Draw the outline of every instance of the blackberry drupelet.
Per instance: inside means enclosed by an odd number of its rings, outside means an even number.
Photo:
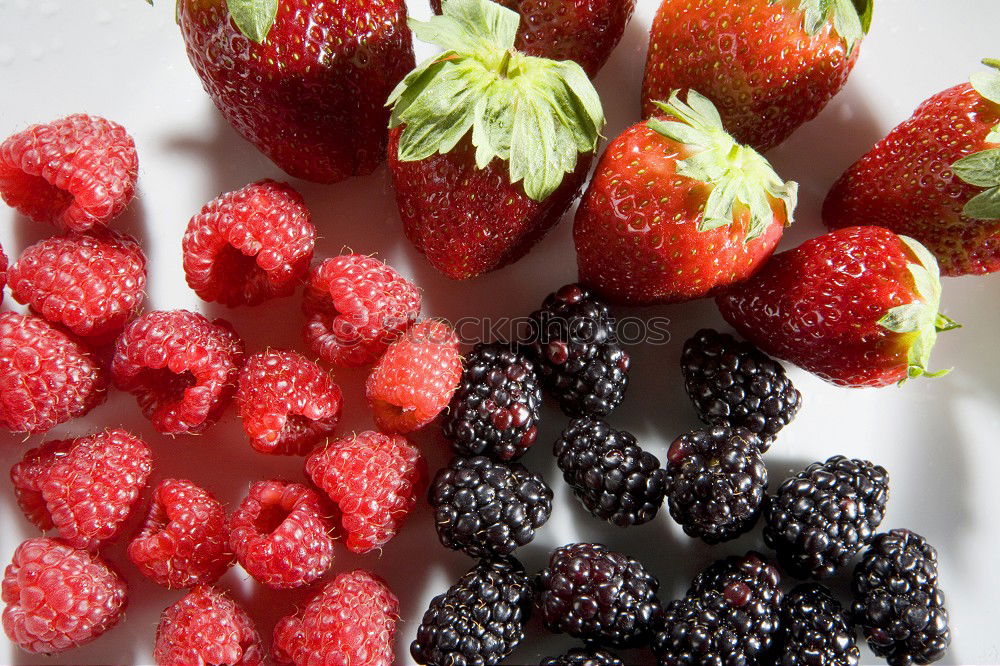
[[[763,534],[766,544],[775,549],[780,563],[791,574],[800,578],[827,578],[848,563],[872,538],[883,518],[888,497],[888,475],[885,469],[868,461],[835,456],[822,463],[815,463],[799,474],[785,480],[765,510],[766,523]]]
[[[526,348],[536,361],[543,385],[558,401],[561,409],[570,417],[607,416],[621,403],[628,384],[629,356],[618,343],[614,320],[607,307],[588,290],[578,284],[570,284],[549,295],[540,309],[531,315],[530,335]]]
[[[730,557],[716,562],[696,577],[686,597],[670,603],[665,610],[664,619],[654,637],[652,645],[658,661],[662,666],[713,666],[735,664],[751,666],[763,662],[773,645],[779,622],[782,594],[778,586],[779,578],[777,570],[754,552],[742,557]]]
[[[551,514],[553,493],[541,476],[532,473],[518,463],[497,463],[483,456],[471,458],[457,457],[437,473],[429,492],[430,505],[435,509],[435,523],[440,542],[447,547],[463,551],[473,557],[492,557],[508,555],[534,538],[535,530],[543,526]]]
[[[542,394],[533,362],[505,344],[478,344],[465,358],[462,377],[443,422],[443,431],[457,454],[465,456],[485,455],[500,461],[514,460],[522,456],[536,440]]]
[[[580,418],[572,421],[555,444],[554,451],[565,480],[582,503],[593,515],[621,527],[645,523],[655,516],[663,501],[666,485],[666,475],[655,456],[639,447],[634,436],[627,432],[615,430],[604,421],[596,418]]]
[[[539,666],[624,666],[622,660],[615,654],[603,649],[595,648],[573,648],[561,656],[546,658],[541,661]]]
[[[481,561],[462,577],[443,594],[436,596],[425,613],[409,650],[417,663],[438,666],[493,666],[498,664],[512,652],[524,637],[523,627],[531,610],[531,589],[529,580],[520,563],[512,557],[494,561]]]
[[[713,544],[732,539],[750,530],[759,519],[768,482],[768,475],[760,455],[760,438],[746,429],[717,426],[710,429],[693,431],[675,439],[668,451],[667,473],[668,477],[667,494],[670,514],[689,536],[703,539],[706,543]]]
[[[777,433],[794,418],[801,405],[801,394],[792,384],[781,365],[748,342],[738,340],[732,336],[709,329],[702,329],[685,342],[681,358],[681,366],[687,392],[694,404],[700,418],[709,425],[726,425],[746,428],[760,437],[762,452],[766,451]]]
[[[815,583],[799,584],[786,595],[782,605],[778,649],[776,653],[778,666],[858,666],[860,651],[856,643],[855,629],[844,609],[825,586]]]
[[[885,658],[891,666],[905,666],[930,663],[942,658],[950,642],[949,620],[944,595],[938,585],[937,551],[921,536],[908,530],[894,530],[875,537],[860,563],[855,568],[853,582],[855,598],[853,606],[854,619],[862,628],[874,654]]]
[[[547,567],[538,575],[538,603],[545,626],[554,633],[566,633],[576,638],[612,647],[632,647],[647,641],[663,612],[656,594],[659,585],[658,580],[635,559],[624,554],[608,550],[604,545],[589,543],[575,543],[558,548],[552,553]]]

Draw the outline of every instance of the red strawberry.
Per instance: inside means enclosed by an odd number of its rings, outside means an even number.
[[[870,25],[873,0],[663,0],[652,25],[642,93],[644,115],[656,114],[655,101],[666,98],[674,89],[699,90],[717,105],[727,129],[740,141],[763,152],[783,142],[796,128],[815,117],[844,85],[858,55],[858,46]]]
[[[970,84],[957,85],[925,101],[910,119],[901,124],[844,173],[828,194],[823,210],[824,223],[833,228],[872,223],[915,238],[936,255],[944,275],[980,274],[1000,271],[1000,71],[974,75]],[[1000,70],[999,60],[988,60],[983,62]]]
[[[410,32],[407,28],[404,0],[356,0],[300,2],[289,0],[178,0],[177,15],[189,57],[210,96],[226,119],[243,135],[290,175],[319,182],[334,182],[370,172],[384,159],[388,111],[382,106],[388,94],[414,64]]]
[[[454,279],[472,278],[520,259],[558,220],[581,188],[604,121],[600,100],[582,68],[572,61],[558,62],[523,54],[513,49],[519,21],[518,14],[487,0],[448,0],[443,13],[427,22],[410,22],[418,37],[447,49],[443,55],[431,58],[409,74],[391,95],[389,163],[406,235],[440,272]]]
[[[610,143],[600,162],[575,218],[574,233],[581,280],[612,300],[630,305],[675,302],[707,296],[752,274],[770,256],[782,235],[783,226],[792,222],[797,185],[782,182],[766,160],[751,148],[739,145],[722,128],[721,120],[712,103],[692,90],[684,103],[676,94],[659,107],[666,116],[635,124]]]
[[[580,64],[591,78],[597,75],[620,40],[635,7],[635,0],[498,0],[498,4],[517,12],[522,17],[514,47],[525,54],[558,60],[572,60]],[[436,14],[441,14],[441,0],[430,0]]]
[[[936,376],[944,373],[928,372],[929,355],[939,332],[959,326],[938,312],[941,289],[935,257],[916,241],[880,227],[848,227],[808,241],[794,249],[776,255],[755,276],[716,298],[725,319],[764,352],[787,360],[835,384],[852,387],[878,387],[921,375]]]

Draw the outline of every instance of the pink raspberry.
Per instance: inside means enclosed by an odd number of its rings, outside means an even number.
[[[209,586],[198,586],[177,602],[163,611],[156,632],[154,657],[158,666],[202,666],[215,665],[242,666],[261,666],[264,662],[264,651],[259,634],[245,611],[222,591]]]
[[[264,180],[222,195],[206,205],[190,221],[183,239],[183,265],[188,284],[204,300],[218,302],[229,306],[258,304],[270,298],[290,295],[305,278],[313,254],[315,230],[301,195],[287,184]]]
[[[141,532],[128,546],[128,557],[145,576],[168,588],[182,588],[215,582],[232,564],[235,558],[229,547],[230,530],[224,508],[210,493],[187,480],[177,479],[165,479],[155,488],[149,513]]]
[[[263,453],[305,455],[320,441],[332,432],[340,419],[342,400],[341,390],[328,373],[316,364],[296,353],[288,351],[268,351],[250,356],[240,374],[236,400],[243,427],[254,449]]]
[[[300,666],[316,664],[391,666],[394,662],[393,640],[399,610],[397,598],[381,578],[361,569],[340,574],[330,582],[298,613],[282,618],[275,627],[273,635],[273,657],[278,664]]]
[[[261,481],[251,485],[248,496],[244,499],[232,517],[231,545],[240,564],[256,580],[271,587],[280,589],[299,587],[307,584],[322,576],[329,568],[333,560],[334,542],[330,534],[330,527],[321,503],[321,496],[303,484],[278,481]]]
[[[2,600],[6,605],[2,617],[4,630],[11,641],[27,652],[50,654],[80,646],[96,638],[112,627],[121,619],[126,602],[126,584],[102,559],[83,550],[75,549],[58,540],[41,537],[26,540],[15,551],[11,564],[6,567],[2,584]]]
[[[137,241],[130,236],[105,229],[85,234],[72,232],[63,236],[46,239],[26,249],[9,271],[8,278],[13,297],[50,322],[64,327],[79,336],[104,341],[116,335],[137,312],[143,301],[146,282],[146,259]]]
[[[75,231],[84,231],[96,225],[104,225],[121,213],[134,195],[138,164],[134,142],[122,126],[100,117],[76,114],[45,124],[34,125],[7,138],[0,146],[0,195],[8,204],[36,221],[47,222]]]
[[[413,431],[429,423],[446,408],[462,374],[462,364],[458,349],[458,340],[452,328],[441,321],[427,320],[417,324],[390,346],[373,370],[366,383],[366,396],[373,410],[376,423],[381,430],[402,433]]]
[[[8,259],[1,246],[0,248],[0,303],[2,303],[3,297],[3,289],[7,282]]]
[[[132,509],[152,470],[152,455],[146,443],[126,430],[114,429],[71,440],[52,440],[28,451],[20,462],[14,465],[10,474],[18,504],[30,521],[43,531],[55,529],[62,540],[76,548],[95,550],[98,545],[116,536]]]
[[[38,433],[86,413],[106,398],[107,376],[90,350],[37,316],[5,312],[0,315],[0,425],[14,432]]]
[[[421,297],[415,286],[397,273],[394,269],[373,257],[355,254],[346,254],[328,259],[312,270],[303,303],[306,319],[304,337],[311,350],[327,362],[335,365],[354,367],[368,364],[379,358],[386,349],[419,316]]]
[[[419,450],[401,436],[368,431],[331,442],[328,446],[312,454],[306,462],[306,472],[315,484],[324,490],[330,499],[339,506],[343,528],[348,533],[347,546],[352,552],[363,553],[383,546],[397,533],[415,504],[426,483],[426,464]]]
[[[143,412],[159,432],[169,434],[200,432],[216,421],[234,393],[239,369],[243,359],[243,344],[229,323],[220,319],[210,321],[202,315],[184,310],[150,312],[131,322],[117,340],[111,365],[111,373],[117,387],[134,394]]]

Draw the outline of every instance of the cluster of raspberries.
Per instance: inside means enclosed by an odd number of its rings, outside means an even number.
[[[313,359],[291,350],[271,349],[249,354],[232,324],[184,310],[142,312],[147,278],[144,250],[135,238],[109,227],[134,197],[138,166],[134,141],[120,125],[95,116],[75,115],[17,133],[0,144],[0,197],[28,218],[52,224],[59,231],[9,260],[0,248],[0,283],[28,311],[0,313],[0,425],[14,433],[37,434],[91,411],[114,389],[131,393],[156,432],[171,436],[205,432],[233,404],[251,447],[262,454],[304,457],[304,483],[267,479],[252,482],[244,499],[230,511],[208,490],[186,479],[167,478],[151,483],[155,454],[140,436],[122,429],[109,429],[74,438],[46,441],[28,451],[10,470],[16,501],[30,522],[47,534],[22,542],[2,578],[3,626],[10,640],[28,652],[50,654],[88,643],[121,621],[128,596],[126,582],[105,559],[104,546],[126,533],[128,565],[163,587],[190,591],[164,612],[156,632],[155,657],[159,664],[361,663],[391,664],[398,599],[380,578],[360,569],[330,578],[306,604],[277,624],[269,656],[249,615],[217,582],[236,562],[257,582],[276,589],[299,588],[328,575],[338,547],[360,554],[379,549],[397,534],[427,483],[426,462],[406,434],[427,425],[448,406],[462,372],[457,336],[445,322],[418,319],[421,302],[418,288],[376,257],[350,253],[314,262],[315,229],[302,196],[287,184],[264,180],[217,197],[191,218],[183,238],[183,267],[188,284],[202,299],[228,306],[249,306],[292,294],[303,284],[304,343]],[[323,363],[340,367],[372,366],[364,391],[378,430],[338,435],[344,396]],[[138,533],[128,534],[129,517],[147,511]]]

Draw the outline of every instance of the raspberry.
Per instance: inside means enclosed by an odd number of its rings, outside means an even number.
[[[589,543],[575,543],[558,548],[552,553],[547,568],[543,569],[538,578],[539,595],[537,602],[545,627],[554,633],[566,633],[576,638],[613,647],[630,647],[639,645],[648,639],[663,610],[656,595],[660,583],[640,562],[624,554],[608,550],[604,545]]]
[[[154,658],[158,666],[185,666],[219,664],[235,666],[261,666],[264,662],[264,651],[259,634],[245,611],[221,591],[209,586],[196,587],[180,600],[163,611],[156,632]]]
[[[300,587],[322,576],[329,568],[333,560],[334,542],[329,533],[330,526],[324,516],[320,495],[302,484],[278,481],[261,481],[251,485],[248,496],[244,499],[232,517],[230,544],[239,562],[247,572],[259,582],[278,589]]]
[[[342,402],[341,390],[328,373],[316,364],[294,352],[286,351],[268,351],[250,356],[240,373],[236,402],[243,427],[254,449],[263,453],[301,455],[309,453],[316,444],[332,432],[340,419]]]
[[[532,362],[506,344],[478,344],[464,359],[464,369],[460,384],[454,395],[441,427],[458,455],[466,456],[485,455],[499,461],[513,460],[522,456],[536,440],[542,395]]]
[[[398,336],[417,319],[420,310],[421,298],[417,288],[389,266],[373,257],[355,254],[347,254],[328,259],[312,270],[302,306],[307,319],[302,333],[310,349],[325,361],[334,365],[355,367],[375,362]]]
[[[407,334],[392,344],[373,370],[366,383],[366,396],[374,412],[375,421],[380,429],[390,432],[411,432],[429,423],[447,406],[458,383],[462,370],[457,337],[451,327],[439,321],[427,320],[412,327]]]
[[[83,415],[106,398],[107,376],[92,353],[82,345],[38,317],[6,312],[0,315],[0,425],[14,432],[40,433],[58,424]]]
[[[69,230],[82,231],[97,225],[104,225],[121,213],[134,195],[138,164],[134,142],[122,126],[100,117],[76,114],[45,124],[37,124],[7,138],[0,146],[0,195],[8,204],[34,220],[58,225]]]
[[[229,323],[221,319],[211,322],[202,315],[184,310],[150,312],[131,322],[117,340],[111,366],[112,376],[118,388],[134,394],[143,412],[159,432],[166,434],[198,432],[205,429],[219,417],[235,390],[239,367],[243,359],[243,344]]]
[[[53,324],[62,325],[76,335],[105,342],[117,334],[137,312],[143,301],[146,282],[146,259],[138,242],[130,236],[105,229],[99,229],[86,234],[73,232],[44,240],[26,249],[9,271],[8,278],[13,297]]]
[[[152,504],[142,530],[128,546],[128,557],[145,576],[167,588],[181,588],[213,583],[232,565],[234,558],[229,546],[230,530],[224,508],[210,493],[187,480],[165,479],[153,491]]]
[[[75,549],[58,540],[41,537],[26,540],[15,551],[10,565],[6,568],[2,584],[2,600],[6,605],[2,617],[3,627],[10,640],[24,650],[34,653],[56,653],[85,644],[103,634],[121,619],[126,601],[126,584],[102,559],[83,550]]]
[[[418,493],[422,492],[426,479],[426,464],[419,450],[401,436],[367,431],[353,436],[336,440],[311,455],[306,461],[306,472],[315,484],[325,491],[331,501],[339,506],[343,528],[348,535],[346,546],[352,552],[363,553],[382,546],[394,537],[415,505]]]
[[[118,533],[146,483],[152,468],[152,453],[142,440],[126,431],[118,429],[70,440],[53,440],[31,450],[10,471],[17,502],[30,521],[43,531],[55,529],[62,540],[72,547],[92,550]]]
[[[1,246],[0,248],[0,303],[2,303],[3,297],[3,289],[7,283],[8,259]]]
[[[182,241],[184,270],[188,285],[204,300],[218,302],[228,306],[255,305],[271,298],[289,296],[304,279],[313,255],[315,230],[301,195],[289,185],[269,180],[263,180],[224,194],[207,204],[189,222]]]
[[[391,666],[394,662],[393,642],[398,614],[398,600],[382,579],[362,569],[340,574],[330,582],[299,612],[281,619],[275,627],[273,637],[273,657],[278,664],[355,664],[369,666]]]

